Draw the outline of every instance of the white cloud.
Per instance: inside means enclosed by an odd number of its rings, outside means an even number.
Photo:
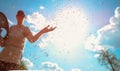
[[[120,32],[119,34],[120,28],[120,7],[117,7],[115,10],[115,14],[110,20],[110,24],[109,24],[105,26],[99,30],[98,31],[98,35],[97,39],[99,42],[99,44],[104,46],[105,45],[111,46],[116,48],[119,47],[120,47],[120,43],[119,45],[120,39]]]
[[[60,67],[58,65],[58,64],[50,62],[43,62],[42,64],[42,68],[43,70],[52,71],[65,71]]]
[[[57,29],[53,32],[53,35],[50,34],[50,36],[54,39],[52,39],[54,44],[58,47],[62,47],[71,48],[78,46],[83,42],[85,38],[87,33],[88,33],[88,24],[86,20],[86,17],[83,13],[83,12],[76,8],[66,8],[56,13],[56,15],[54,21],[57,25]]]
[[[45,17],[40,13],[39,12],[35,12],[31,15],[28,15],[27,18],[27,22],[29,23],[31,30],[32,28],[33,35],[34,35],[38,32],[45,27],[50,24],[51,25],[53,25],[48,22],[50,21],[47,21]],[[49,40],[43,37],[40,41],[41,42],[37,45],[41,48],[43,48],[47,46],[48,44],[47,43]]]
[[[75,68],[70,71],[82,71],[82,70],[78,68]]]
[[[11,25],[15,24],[10,20],[8,18],[8,23]]]
[[[94,57],[97,58],[101,55],[99,54],[95,54]]]
[[[27,67],[33,67],[34,64],[27,58],[23,57],[22,60],[25,64]]]
[[[59,48],[59,46],[62,50],[65,46],[67,50],[68,49],[71,48],[81,45],[83,43],[85,38],[88,33],[88,22],[86,17],[84,13],[85,12],[83,12],[80,10],[74,7],[73,8],[69,7],[71,8],[65,8],[61,10],[56,13],[55,17],[50,20],[47,20],[43,15],[38,12],[34,12],[32,15],[28,15],[27,18],[28,23],[31,23],[31,27],[37,30],[39,30],[43,28],[44,27],[49,24],[53,26],[57,26],[57,27],[53,32],[49,33],[48,34],[46,38],[41,38],[44,39],[40,41],[42,41],[42,43],[40,42],[39,46],[42,47],[46,47],[49,41],[50,42],[54,44],[56,48]]]
[[[36,30],[40,30],[44,27],[46,26],[46,19],[43,15],[38,12],[34,12],[32,15],[28,15],[27,18],[27,22],[30,23],[30,27]]]
[[[97,43],[99,43],[97,39],[94,35],[90,35],[87,39],[84,45],[85,45],[85,48],[89,50],[94,51],[104,50],[104,48]]]
[[[117,7],[115,10],[115,15],[114,16],[110,18],[110,24],[107,25],[103,27],[97,31],[97,36],[91,36],[93,37],[90,36],[87,41],[85,45],[87,45],[86,48],[94,51],[94,49],[95,51],[97,47],[97,49],[102,48],[100,50],[105,48],[103,47],[114,48],[112,47],[116,48],[119,48],[120,46],[119,41],[120,43],[120,7]]]
[[[117,7],[115,11],[115,17],[116,17],[120,18],[120,7]]]
[[[47,41],[48,42],[47,38],[42,38],[39,44],[37,45],[42,48],[49,46],[48,45]]]
[[[9,26],[15,25],[14,24],[9,18],[8,20]]]
[[[40,6],[40,8],[42,11],[45,7],[44,6]]]

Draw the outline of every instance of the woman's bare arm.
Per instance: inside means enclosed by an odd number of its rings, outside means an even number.
[[[53,27],[49,28],[48,29],[49,26],[49,25],[46,27],[45,27],[39,32],[35,35],[33,37],[32,33],[28,34],[26,35],[28,35],[27,38],[31,43],[35,42],[42,34],[55,30],[56,27],[52,28]]]

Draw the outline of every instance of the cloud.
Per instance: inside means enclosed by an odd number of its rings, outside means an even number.
[[[78,9],[73,7],[74,8],[69,7],[71,8],[65,8],[59,11],[57,11],[55,16],[53,17],[55,18],[49,19],[51,20],[46,19],[43,15],[38,12],[34,12],[32,15],[28,15],[27,18],[28,23],[31,23],[31,28],[34,28],[35,30],[39,30],[49,24],[53,26],[57,26],[57,28],[53,31],[55,32],[52,32],[48,33],[47,37],[45,38],[41,38],[44,40],[40,40],[44,43],[40,43],[39,46],[42,47],[46,47],[49,42],[53,44],[57,47],[61,47],[59,48],[63,47],[63,48],[65,47],[70,48],[78,46],[83,43],[83,42],[85,38],[88,33],[88,22],[86,17],[84,13],[83,11],[82,13],[82,11]]]
[[[112,18],[111,16],[110,22],[111,23],[105,26],[99,30],[98,31],[98,35],[97,39],[99,42],[99,44],[105,46],[103,45],[108,45],[116,48],[119,47],[120,47],[120,43],[119,45],[120,39],[120,32],[119,34],[120,28],[120,7],[117,7],[115,10],[115,14]]]
[[[78,46],[83,42],[85,37],[88,32],[88,22],[87,22],[85,14],[83,12],[76,8],[66,8],[62,9],[63,10],[57,12],[55,17],[54,21],[57,25],[57,29],[53,32],[53,35],[50,34],[50,36],[54,39],[52,39],[54,44],[55,44],[56,47],[61,47],[72,48]]]
[[[15,24],[10,20],[8,18],[8,23],[11,25]]]
[[[86,46],[84,47],[88,50],[95,51],[104,50],[104,47],[98,44],[100,42],[96,39],[98,38],[93,35],[90,35],[87,39],[84,45]]]
[[[30,28],[34,29],[35,30],[33,31],[40,30],[44,27],[45,27],[46,23],[46,19],[43,15],[38,12],[35,12],[31,15],[27,15],[27,22],[30,23]]]
[[[49,22],[42,14],[38,12],[34,12],[33,14],[27,16],[27,20],[25,20],[29,23],[30,27],[32,30],[33,35],[34,35],[42,29],[48,25],[52,25],[53,27],[53,25],[49,23]],[[49,44],[47,42],[49,41],[48,37],[47,39],[44,37],[41,38],[43,39],[40,39],[38,46],[41,48],[43,48],[47,46]]]
[[[41,11],[42,10],[46,8],[44,6],[40,6]]]
[[[9,19],[8,18],[9,27],[10,27],[15,24]]]
[[[102,50],[100,49],[104,49],[104,47],[113,48],[120,48],[120,43],[119,45],[120,41],[120,7],[117,7],[114,12],[116,14],[114,16],[110,18],[110,24],[107,25],[103,27],[97,31],[97,36],[93,36],[93,35],[89,37],[85,45],[88,45],[86,47],[87,49],[95,51],[99,49]]]
[[[97,58],[101,55],[99,54],[95,54],[94,57]]]
[[[43,62],[42,64],[42,68],[43,70],[52,71],[65,71],[60,67],[58,65],[58,64],[50,62]]]
[[[77,68],[73,69],[70,71],[83,71],[81,69]]]
[[[22,60],[25,64],[27,67],[33,67],[34,64],[27,58],[23,57]]]

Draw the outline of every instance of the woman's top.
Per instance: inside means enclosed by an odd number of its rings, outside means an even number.
[[[9,30],[8,38],[5,42],[5,44],[4,48],[0,54],[0,60],[3,61],[11,63],[19,64],[21,60],[22,56],[21,58],[24,48],[25,38],[28,38],[30,41],[33,37],[33,36],[29,28],[25,26],[21,25],[13,25],[15,26],[11,26]]]

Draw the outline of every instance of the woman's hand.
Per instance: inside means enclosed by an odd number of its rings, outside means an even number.
[[[42,33],[46,33],[52,31],[56,29],[56,27],[52,27],[48,28],[49,26],[48,24],[48,26],[42,29],[41,31]]]

